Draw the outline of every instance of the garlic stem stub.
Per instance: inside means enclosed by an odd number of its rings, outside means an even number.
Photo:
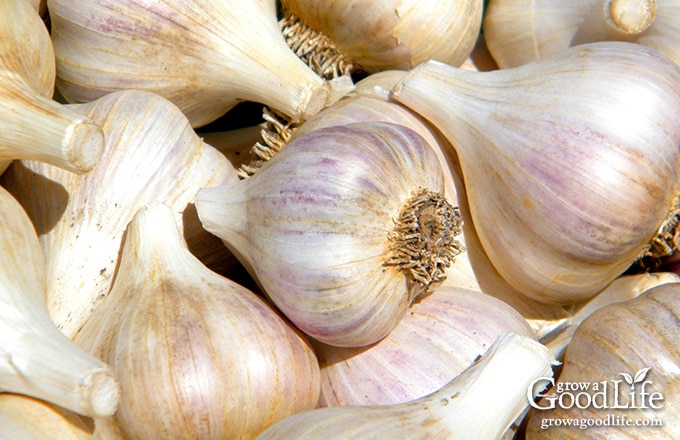
[[[82,173],[91,170],[98,161],[104,149],[103,130],[94,121],[76,113],[52,99],[56,70],[53,48],[49,33],[38,13],[27,1],[11,1],[0,4],[0,161],[5,160],[23,159],[43,161],[76,173]]]
[[[126,439],[241,439],[252,438],[271,424],[290,415],[317,407],[320,389],[319,364],[307,339],[259,296],[238,284],[211,271],[190,253],[178,228],[173,209],[162,203],[153,203],[140,209],[131,221],[124,241],[118,274],[109,294],[74,339],[79,346],[109,362],[121,385],[121,397],[115,416],[105,419],[95,419],[95,433],[103,438],[120,430]]]
[[[319,77],[290,50],[281,34],[277,20],[276,1],[270,0],[253,2],[249,0],[221,1],[196,0],[179,2],[172,0],[156,1],[142,0],[126,2],[124,9],[116,0],[79,1],[49,0],[48,4],[58,73],[56,87],[69,102],[90,102],[108,93],[126,89],[142,89],[160,94],[178,106],[188,117],[193,127],[198,127],[218,119],[241,101],[257,102],[277,110],[294,121],[304,120],[325,106],[332,92],[332,84]]]
[[[429,439],[474,438],[493,439],[500,438],[529,405],[527,395],[531,382],[540,377],[552,377],[552,366],[555,362],[547,348],[529,337],[508,333],[500,336],[480,358],[459,375],[437,391],[427,396],[402,404],[379,406],[351,406],[323,408],[294,415],[275,424],[258,436],[257,440],[277,439],[283,440],[369,438],[400,439]],[[533,390],[534,397],[541,390]]]
[[[413,69],[393,89],[392,98],[424,116],[444,134],[458,153],[472,220],[485,252],[502,277],[527,296],[543,302],[574,303],[594,296],[645,254],[675,208],[680,189],[680,127],[674,121],[680,118],[680,68],[658,52],[638,44],[621,42],[600,42],[575,47],[516,68],[485,72],[470,72],[432,61]]]
[[[110,417],[113,413],[119,400],[119,386],[108,365],[87,353],[62,334],[50,318],[45,301],[45,263],[38,238],[32,223],[19,203],[4,188],[0,187],[0,274],[0,392],[10,392],[24,394],[56,404],[79,414],[94,417]]]
[[[463,247],[454,237],[460,233],[461,223],[457,208],[450,205],[443,196],[444,181],[439,160],[429,144],[413,130],[397,124],[374,122],[322,128],[295,139],[270,160],[252,177],[235,183],[200,189],[196,195],[195,206],[204,228],[222,239],[258,282],[266,294],[295,325],[310,336],[330,345],[363,346],[378,341],[390,332],[403,316],[413,299],[434,289],[445,277],[445,272]]]

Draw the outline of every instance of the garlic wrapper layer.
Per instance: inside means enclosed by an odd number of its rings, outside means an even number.
[[[680,326],[677,321],[680,314],[680,283],[669,283],[652,288],[633,300],[610,305],[595,312],[580,325],[566,351],[564,366],[557,384],[569,382],[586,383],[600,383],[597,401],[600,408],[586,404],[588,396],[581,396],[581,410],[577,406],[563,410],[558,403],[555,410],[532,410],[527,429],[527,439],[583,438],[583,431],[574,427],[541,429],[542,418],[589,418],[624,417],[633,421],[646,419],[645,424],[660,420],[664,426],[592,426],[587,429],[588,439],[609,439],[676,438],[680,428],[680,409],[678,403],[680,388]],[[557,390],[554,386],[546,395],[551,396],[538,401],[538,407],[550,406],[550,400]],[[596,390],[588,393],[592,401]],[[562,400],[566,403],[571,396],[566,395]],[[612,406],[626,407],[617,410]],[[606,403],[610,408],[603,408]]]
[[[321,367],[322,381],[321,406],[376,405],[402,403],[422,397],[438,390],[464,370],[494,342],[501,334],[511,332],[535,339],[534,332],[522,316],[502,301],[478,291],[457,288],[445,283],[433,294],[415,302],[401,321],[389,335],[373,346],[358,348],[342,348],[316,343],[315,348]]]
[[[35,8],[27,0],[4,0],[0,6],[0,169],[5,169],[7,161],[15,159],[29,159],[47,162],[73,172],[81,173],[90,170],[100,158],[104,145],[102,129],[93,121],[68,109],[52,99],[56,75],[54,53],[49,33]]]
[[[485,72],[470,72],[432,61],[413,69],[393,90],[392,98],[416,111],[442,131],[458,153],[473,223],[484,249],[500,274],[519,291],[540,301],[566,303],[584,300],[600,291],[648,250],[651,242],[671,212],[680,190],[680,126],[672,122],[680,118],[680,72],[678,66],[649,48],[633,43],[605,42],[579,46],[517,68]]]
[[[427,60],[434,59],[454,65],[461,65],[472,51],[481,27],[483,0],[434,0],[424,1],[402,0],[364,1],[352,0],[284,0],[282,4],[285,13],[292,13],[306,26],[326,36],[344,58],[356,68],[372,73],[384,70],[397,69],[407,70]],[[303,40],[299,46],[312,45],[313,41]]]
[[[388,123],[372,122],[322,128],[296,139],[265,164],[254,176],[238,182],[199,190],[195,202],[199,217],[206,229],[222,239],[260,284],[267,295],[292,322],[307,334],[325,343],[342,346],[363,346],[377,341],[389,333],[403,316],[412,300],[443,280],[446,269],[461,250],[455,237],[461,230],[457,210],[446,202],[441,167],[436,154],[420,135],[406,127]]]
[[[23,440],[93,440],[92,430],[81,417],[69,411],[41,400],[18,394],[0,393],[0,438],[4,440],[18,439]]]
[[[50,314],[60,329],[70,338],[78,331],[89,314],[108,292],[116,267],[123,234],[134,213],[143,206],[153,201],[162,201],[171,206],[187,240],[198,255],[204,249],[212,253],[224,249],[224,254],[205,257],[225,259],[226,249],[203,229],[195,214],[188,208],[198,188],[239,180],[235,170],[222,154],[202,141],[191,128],[187,119],[175,105],[160,96],[149,92],[131,90],[113,93],[87,104],[71,104],[70,108],[99,122],[106,133],[106,148],[100,162],[88,174],[78,175],[38,162],[16,162],[3,174],[3,182],[26,208],[39,233],[47,264],[47,289]],[[212,246],[203,246],[205,240]]]
[[[49,317],[45,301],[45,263],[34,227],[20,204],[4,188],[0,188],[0,392],[20,393],[42,399],[83,415],[105,417],[111,416],[117,404],[119,396],[118,384],[107,365],[79,348],[60,332]]]
[[[95,421],[95,434],[103,438],[148,439],[249,439],[284,417],[316,407],[319,396],[319,365],[311,347],[304,337],[260,297],[243,287],[209,270],[190,253],[177,227],[174,213],[167,205],[157,203],[141,208],[127,230],[118,273],[111,291],[73,341],[110,363],[121,385],[121,400],[114,418]]]
[[[677,24],[680,19],[680,0],[582,0],[578,1],[544,0],[490,0],[485,11],[483,26],[484,36],[491,54],[501,68],[518,66],[579,44],[611,40],[635,42],[657,50],[680,64],[680,49],[677,43],[680,32]]]
[[[552,376],[551,366],[554,360],[546,348],[531,338],[510,333],[500,336],[481,358],[436,392],[424,397],[403,404],[378,406],[352,406],[317,409],[292,416],[274,425],[258,436],[257,440],[275,439],[280,440],[370,438],[427,440],[459,438],[498,439],[528,406],[527,391],[531,382],[540,376]]]
[[[302,120],[324,107],[332,88],[303,63],[288,47],[278,27],[275,1],[227,0],[154,1],[142,0],[127,2],[123,5],[114,0],[81,1],[67,0],[48,0],[58,72],[57,88],[69,102],[91,101],[111,91],[134,88],[156,92],[176,104],[187,116],[194,127],[204,125],[222,116],[240,101],[254,101],[270,106],[294,120]]]

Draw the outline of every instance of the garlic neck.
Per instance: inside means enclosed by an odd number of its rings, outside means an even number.
[[[445,271],[451,264],[456,256],[463,251],[463,245],[454,237],[462,232],[462,218],[458,209],[452,206],[441,194],[423,188],[406,202],[402,208],[393,231],[388,236],[391,250],[391,254],[385,264],[395,266],[406,275],[411,285],[411,301],[427,292],[431,285],[440,283],[446,278]]]
[[[605,3],[605,15],[607,22],[620,32],[629,35],[634,35],[642,33],[652,24],[656,15],[656,0],[610,0]]]

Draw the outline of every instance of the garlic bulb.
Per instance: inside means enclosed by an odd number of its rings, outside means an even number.
[[[503,302],[482,292],[454,287],[444,283],[436,292],[414,303],[402,320],[389,335],[374,345],[360,348],[342,348],[316,343],[315,348],[321,367],[321,406],[378,405],[402,403],[416,399],[435,392],[463,371],[495,341],[501,334],[510,332],[534,338],[534,333],[525,319],[516,311]]]
[[[460,162],[472,221],[485,251],[500,274],[520,292],[542,302],[575,303],[597,294],[646,252],[674,207],[680,188],[677,171],[680,167],[680,128],[671,122],[680,116],[680,68],[656,52],[636,43],[602,42],[572,48],[517,68],[485,72],[467,71],[432,61],[413,69],[394,89],[391,97],[425,117],[444,134],[456,150]]]
[[[108,417],[114,412],[119,396],[118,384],[107,365],[79,348],[61,333],[51,320],[45,305],[45,263],[36,232],[21,205],[4,188],[0,187],[0,277],[0,392],[20,393],[44,400],[83,415]]]
[[[79,173],[89,171],[98,161],[103,151],[104,141],[102,130],[95,122],[68,109],[52,99],[56,75],[54,53],[49,33],[36,9],[27,0],[7,0],[0,5],[0,164],[0,169],[5,169],[8,162],[14,159],[28,159],[42,161]]]
[[[645,273],[629,275],[624,275],[616,279],[602,291],[588,301],[579,305],[578,309],[568,318],[550,332],[541,336],[540,341],[553,351],[556,358],[561,360],[568,345],[575,332],[583,321],[596,311],[611,304],[633,299],[653,288],[660,285],[680,282],[680,274],[668,272],[657,272],[655,273]]]
[[[303,63],[288,47],[278,27],[275,0],[253,1],[248,0],[216,1],[198,0],[184,1],[170,0],[156,1],[140,0],[127,3],[123,9],[117,1],[109,0],[86,1],[62,0],[48,0],[48,6],[52,22],[52,33],[58,70],[57,88],[69,102],[92,101],[111,91],[133,88],[155,92],[170,100],[184,112],[194,127],[205,125],[223,115],[240,101],[254,101],[276,109],[293,120],[303,120],[325,106],[331,87]]]
[[[292,322],[307,334],[327,344],[343,346],[364,346],[377,341],[389,333],[404,315],[412,300],[443,280],[447,269],[461,249],[455,237],[460,231],[459,213],[443,197],[444,184],[439,160],[430,146],[413,130],[396,124],[373,122],[328,127],[316,130],[291,142],[251,177],[238,182],[199,190],[195,202],[199,217],[206,230],[221,238],[260,284],[267,295]]]
[[[481,27],[483,4],[482,0],[439,0],[421,1],[397,0],[376,2],[369,0],[360,1],[356,0],[331,1],[317,0],[283,0],[282,4],[284,11],[295,16],[306,26],[326,36],[342,56],[357,69],[372,73],[384,70],[397,69],[407,70],[427,60],[434,59],[457,66],[462,64],[472,51]],[[301,44],[313,44],[313,36],[302,40]],[[307,35],[290,36],[293,43]]]
[[[92,430],[81,417],[62,408],[34,398],[17,394],[3,393],[0,396],[0,438],[4,439],[39,440],[51,439],[62,440],[93,440]]]
[[[527,439],[541,438],[582,438],[583,430],[573,426],[555,426],[550,420],[567,418],[594,422],[587,426],[588,439],[635,438],[676,438],[680,428],[680,414],[677,404],[680,391],[680,351],[677,342],[680,337],[680,328],[678,324],[680,283],[668,283],[648,290],[635,299],[610,305],[595,312],[580,325],[566,351],[563,370],[557,382],[531,412],[527,429]],[[587,390],[580,389],[579,404],[570,407],[569,403],[576,391],[567,383],[590,385]],[[609,425],[594,425],[595,419],[610,420]]]
[[[316,407],[319,396],[319,364],[307,340],[261,298],[243,287],[209,270],[189,252],[177,226],[173,210],[163,203],[154,203],[139,210],[127,230],[118,273],[110,293],[87,322],[74,341],[90,352],[109,361],[121,385],[121,398],[116,414],[110,419],[95,419],[95,435],[122,433],[126,439],[241,439],[252,438],[271,424],[289,415]]]
[[[151,201],[163,201],[172,207],[188,241],[199,248],[204,240],[208,240],[207,252],[220,252],[210,234],[203,230],[196,216],[192,216],[188,206],[199,188],[238,180],[235,170],[222,154],[202,141],[190,126],[188,120],[175,105],[158,95],[138,90],[129,90],[110,94],[90,103],[69,105],[72,110],[100,122],[106,133],[106,149],[99,163],[88,174],[76,175],[39,162],[16,162],[3,174],[3,183],[25,206],[39,233],[47,264],[47,291],[50,314],[57,325],[71,339],[94,308],[108,293],[117,265],[122,236],[135,211]],[[226,249],[218,242],[224,253],[211,256],[225,258]]]
[[[257,440],[277,439],[282,440],[367,438],[404,439],[499,438],[528,405],[527,390],[529,383],[539,377],[552,374],[551,365],[554,361],[546,348],[530,338],[510,333],[501,335],[482,357],[439,390],[427,396],[402,404],[378,406],[355,406],[324,408],[295,415],[275,424],[258,436]]]
[[[573,46],[592,42],[612,40],[636,42],[659,51],[680,64],[680,50],[677,44],[678,35],[677,22],[680,17],[680,0],[590,0],[574,2],[555,0],[490,0],[484,16],[483,31],[490,53],[501,68],[515,67]]]

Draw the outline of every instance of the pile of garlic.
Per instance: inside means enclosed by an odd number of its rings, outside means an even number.
[[[673,403],[680,393],[677,304],[680,273],[674,266],[680,230],[680,75],[671,23],[680,23],[673,1],[591,0],[577,9],[552,0],[528,2],[489,1],[251,0],[0,0],[0,439],[168,439],[467,438],[496,439],[673,437],[680,428],[680,414]],[[565,383],[596,383],[635,371],[653,375],[653,391],[665,398],[663,410],[631,412],[630,416],[664,422],[644,430],[544,426],[546,418],[605,418],[612,410],[568,407],[538,410]]]

